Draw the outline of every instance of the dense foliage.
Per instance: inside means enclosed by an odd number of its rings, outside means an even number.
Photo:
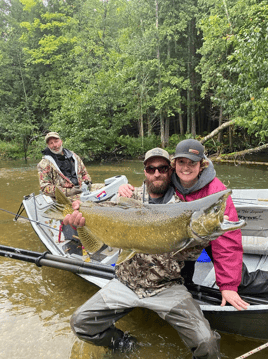
[[[27,156],[39,152],[44,145],[43,136],[49,130],[57,130],[65,140],[65,145],[89,160],[123,155],[136,156],[154,146],[163,146],[173,151],[176,141],[186,136],[201,136],[209,132],[225,121],[234,119],[238,130],[233,129],[239,136],[243,135],[244,147],[255,141],[266,141],[267,134],[268,90],[267,68],[268,6],[267,1],[249,0],[54,0],[0,0],[0,153],[15,157],[15,152]],[[17,152],[11,149],[20,148]]]

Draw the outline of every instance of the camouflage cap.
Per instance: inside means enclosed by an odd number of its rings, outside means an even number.
[[[45,142],[47,143],[50,138],[55,138],[60,139],[60,137],[58,133],[56,132],[49,132],[45,137]]]
[[[160,148],[155,148],[146,152],[144,161],[144,165],[148,159],[154,157],[161,157],[165,158],[170,164],[170,157],[167,151],[164,150]]]

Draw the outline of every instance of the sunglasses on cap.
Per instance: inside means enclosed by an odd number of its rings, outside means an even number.
[[[167,173],[170,168],[170,166],[164,165],[156,167],[152,166],[146,166],[145,169],[146,173],[150,174],[154,174],[157,169],[159,173],[164,174],[162,173]]]

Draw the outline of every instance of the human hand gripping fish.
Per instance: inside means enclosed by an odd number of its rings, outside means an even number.
[[[77,210],[73,210],[75,211],[71,214],[68,214],[64,217],[63,222],[64,225],[69,225],[77,227],[81,227],[85,226],[85,217],[83,217],[83,214]]]

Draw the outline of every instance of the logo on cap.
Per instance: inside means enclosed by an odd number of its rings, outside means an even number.
[[[194,149],[189,149],[189,153],[190,152],[197,155],[199,154],[199,151]]]
[[[164,152],[160,149],[156,149],[152,150],[151,154],[160,155],[164,154],[162,153]]]

